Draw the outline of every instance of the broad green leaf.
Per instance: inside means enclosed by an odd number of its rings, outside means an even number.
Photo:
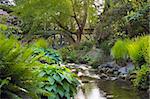
[[[54,79],[58,82],[61,82],[62,81],[61,77],[57,74],[55,74],[53,75]]]
[[[52,85],[56,82],[55,81],[52,77],[48,77],[48,80],[51,85]]]

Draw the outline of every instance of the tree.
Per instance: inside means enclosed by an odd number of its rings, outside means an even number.
[[[95,31],[96,36],[95,36],[98,42],[98,44],[103,40],[112,37],[116,38],[120,37],[122,38],[127,36],[130,37],[134,37],[138,35],[148,34],[148,13],[149,8],[148,1],[146,0],[117,0],[113,1],[109,0],[105,0],[104,8],[103,12],[100,16],[100,20]]]
[[[24,32],[29,32],[31,33],[36,32],[40,30],[46,31],[53,30],[60,30],[62,31],[64,36],[69,38],[69,41],[73,43],[79,43],[81,39],[81,37],[84,33],[85,26],[86,27],[91,27],[91,25],[96,25],[94,24],[97,20],[97,12],[94,6],[94,0],[62,0],[64,1],[56,0],[20,0],[22,1],[17,0],[17,5],[14,9],[15,13],[23,20],[23,24],[22,28],[24,29]],[[77,36],[76,37],[75,39],[73,35]]]

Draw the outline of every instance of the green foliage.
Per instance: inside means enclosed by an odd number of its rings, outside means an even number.
[[[106,40],[101,43],[100,42],[99,48],[101,48],[104,52],[106,55],[110,55],[111,50],[113,41],[109,39],[110,40]]]
[[[37,59],[43,64],[42,66],[39,70],[39,78],[42,78],[40,82],[39,87],[49,93],[47,94],[43,94],[43,96],[45,96],[49,99],[60,99],[64,98],[71,99],[72,96],[73,98],[76,93],[76,87],[77,87],[79,83],[77,79],[76,78],[77,76],[70,71],[70,70],[65,67],[63,67],[59,66],[61,61],[60,57],[57,52],[51,49],[46,47],[44,48],[38,45],[42,45],[42,43],[46,43],[45,42],[44,38],[41,42],[41,40],[36,41],[33,47],[34,52],[33,57],[41,56]]]
[[[80,43],[80,45],[75,49],[79,50],[82,50],[86,52],[90,50],[93,46],[94,45],[94,41],[92,40],[86,40]]]
[[[127,45],[128,51],[128,53],[130,57],[134,62],[139,64],[144,62],[145,63],[150,63],[149,58],[150,58],[149,55],[150,54],[149,49],[149,44],[150,36],[142,36],[144,37],[139,37],[134,40],[130,41],[132,42]]]
[[[34,50],[34,55],[32,56],[36,56],[39,55],[40,56],[38,60],[42,63],[46,63],[51,65],[52,64],[60,64],[61,60],[61,58],[57,51],[52,49],[53,48],[49,48],[49,46],[47,42],[44,38],[40,39],[39,39],[34,42],[31,43],[34,43],[30,45],[32,45],[32,49]]]
[[[58,66],[61,60],[59,56],[55,51],[51,49],[38,47],[34,45],[35,46],[24,45],[23,47],[12,35],[10,38],[6,38],[1,32],[0,37],[0,85],[1,91],[0,89],[0,94],[2,98],[13,99],[11,98],[18,99],[25,97],[23,96],[29,97],[33,97],[31,98],[35,99],[39,98],[42,94],[42,96],[46,96],[51,99],[58,99],[65,98],[69,99],[75,95],[77,85],[79,84],[75,74],[73,74],[70,70],[65,67],[62,67]],[[35,43],[41,45],[39,43]]]
[[[23,24],[22,29],[24,29],[24,31],[32,33],[33,32],[37,32],[37,30],[44,30],[44,28],[48,29],[47,28],[52,25],[49,24],[55,22],[55,18],[58,19],[60,20],[58,21],[63,21],[65,25],[67,21],[68,23],[68,14],[69,16],[71,12],[70,11],[71,2],[67,0],[60,1],[58,0],[44,0],[46,1],[40,0],[29,0],[31,1],[24,0],[20,0],[16,2],[17,4],[17,5],[14,9],[16,15],[20,16],[24,23]]]
[[[4,31],[7,30],[7,26],[3,24],[0,24],[0,30]]]
[[[141,66],[141,69],[138,69],[136,72],[137,76],[136,79],[133,80],[133,82],[134,86],[145,89],[148,89],[149,87],[149,79],[150,69],[149,65],[145,64]]]
[[[34,43],[34,45],[35,47],[40,48],[48,48],[48,44],[46,40],[43,38],[39,39]]]
[[[141,47],[143,55],[145,61],[150,64],[150,36],[144,36],[146,37],[142,37],[138,40],[141,40],[138,42],[140,42],[142,49]]]
[[[76,80],[76,75],[72,73],[71,72],[70,70],[65,67],[61,67],[56,65],[45,65],[45,66],[41,68],[41,73],[38,75],[43,78],[43,81],[40,86],[42,88],[52,94],[49,97],[48,95],[48,99],[63,99],[63,98],[67,99],[71,99],[72,96],[73,98],[77,90],[76,89],[76,88],[79,83],[77,79]]]
[[[86,56],[82,56],[79,61],[81,63],[87,63],[91,62],[92,58],[90,56],[84,55]]]
[[[42,63],[46,63],[51,65],[52,64],[59,64],[61,61],[60,57],[58,53],[55,53],[57,52],[51,49],[46,48],[48,49],[45,48],[34,48],[34,56],[40,55],[38,56],[40,56],[38,60]]]
[[[124,59],[124,56],[128,56],[134,63],[136,66],[140,66],[138,67],[137,68],[136,73],[136,77],[133,81],[132,79],[134,86],[145,89],[147,89],[149,84],[148,78],[150,71],[150,66],[149,68],[150,60],[150,45],[149,40],[150,42],[150,36],[148,35],[146,36],[138,37],[134,39],[126,41],[127,40],[122,41],[124,40],[119,40],[117,41],[112,49],[112,53],[113,57],[115,57],[117,59]]]
[[[115,38],[117,39],[121,37],[122,38],[131,37],[135,37],[138,35],[140,36],[144,34],[149,34],[149,1],[147,0],[139,0],[141,1],[133,0],[114,0],[116,1],[109,0],[105,0],[104,8],[102,14],[101,13],[99,24],[98,24],[96,29],[95,30],[96,34],[96,38],[98,42],[98,43],[102,43],[100,41],[104,40],[112,36],[113,36],[113,40]]]
[[[128,53],[132,61],[133,59],[133,62],[139,62],[137,63],[144,61],[143,58],[143,54],[142,49],[141,49],[143,45],[140,45],[142,44],[138,41],[134,41],[136,42],[132,42],[127,45]]]
[[[19,17],[22,21],[22,23],[21,27],[24,33],[27,34],[27,32],[30,36],[35,34],[35,33],[45,37],[45,35],[48,36],[52,34],[51,31],[54,33],[63,35],[63,36],[68,39],[63,40],[66,42],[73,43],[80,41],[81,39],[80,38],[83,33],[85,28],[92,28],[95,26],[98,19],[96,7],[95,9],[94,4],[94,0],[62,0],[64,1],[56,0],[44,0],[46,1],[40,0],[29,0],[31,1],[23,0],[16,0],[16,5],[17,6],[13,7],[13,14],[14,14]],[[58,37],[56,36],[55,40],[60,37]],[[77,39],[75,39],[74,35],[75,37],[76,35]]]
[[[150,36],[143,36],[141,37],[137,37],[136,39],[128,40],[118,40],[113,47],[111,52],[113,57],[117,59],[127,59],[128,57],[135,63],[140,64],[138,65],[142,64],[141,65],[145,63],[149,63],[149,53],[150,55],[149,48],[149,44]]]
[[[69,46],[59,49],[59,53],[61,54],[63,61],[70,62],[77,62],[78,59],[77,50],[75,50],[74,46]]]
[[[1,32],[0,35],[0,88],[1,86],[0,94],[2,98],[13,98],[10,96],[22,97],[20,93],[24,93],[26,95],[36,99],[37,97],[37,95],[40,89],[38,87],[38,80],[37,76],[38,72],[36,68],[39,68],[38,65],[40,66],[40,64],[37,60],[37,57],[32,57],[33,52],[32,49],[27,46],[21,46],[21,45],[13,36],[9,38],[6,38]],[[7,97],[8,96],[10,97]]]
[[[122,59],[126,59],[127,57],[128,51],[126,45],[126,43],[125,42],[121,40],[117,40],[117,42],[115,44],[112,48],[111,53],[114,58],[118,60]]]

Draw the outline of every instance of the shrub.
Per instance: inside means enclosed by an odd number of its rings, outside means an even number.
[[[136,71],[136,77],[133,81],[134,86],[145,89],[146,88],[148,88],[149,83],[148,78],[150,71],[150,66],[149,68],[150,60],[150,36],[141,36],[143,37],[138,37],[134,39],[130,40],[127,42],[123,41],[122,39],[121,41],[119,40],[117,41],[112,49],[112,53],[113,57],[115,57],[117,59],[124,59],[124,56],[129,56],[129,58],[133,61],[136,66],[140,66],[138,67],[137,67],[135,71]]]
[[[52,95],[48,96],[48,99],[69,99],[74,96],[77,90],[76,89],[76,88],[79,83],[77,79],[76,80],[76,75],[70,72],[70,70],[65,67],[61,67],[56,65],[45,65],[45,66],[41,68],[41,73],[38,75],[43,78],[43,81],[40,86],[42,88],[46,91],[47,91]]]
[[[34,56],[40,55],[39,59],[38,60],[42,63],[46,63],[50,65],[53,64],[59,64],[61,61],[60,55],[55,51],[53,49],[47,48],[40,48],[42,47],[39,48],[35,47],[33,48],[34,52]]]
[[[104,52],[106,55],[110,55],[110,50],[112,46],[113,45],[109,42],[113,42],[109,40],[106,41],[105,39],[105,41],[100,43],[100,47]]]
[[[118,60],[125,59],[127,58],[128,52],[126,45],[126,43],[124,41],[120,40],[118,40],[112,48],[111,51],[112,56],[116,59]]]
[[[44,96],[49,99],[69,99],[75,95],[76,91],[76,87],[77,87],[79,83],[77,79],[76,80],[76,75],[71,72],[70,70],[65,67],[63,67],[59,66],[59,65],[61,61],[59,54],[55,51],[49,48],[41,48],[41,46],[36,47],[34,46],[33,48],[34,52],[33,57],[39,56],[41,56],[37,59],[43,64],[39,70],[40,73],[39,73],[38,77],[41,78],[42,78],[39,87],[43,89],[44,91],[50,93]],[[37,44],[36,42],[35,46]],[[42,42],[44,41],[43,39]]]
[[[150,67],[147,65],[145,64],[141,66],[141,69],[138,69],[136,72],[137,76],[136,79],[133,80],[133,82],[134,86],[144,89],[148,89],[149,87],[149,81]]]
[[[41,39],[37,39],[34,43],[34,46],[38,48],[48,48],[48,44],[46,40],[43,38],[39,38]]]
[[[63,61],[68,62],[77,62],[78,58],[77,51],[79,50],[75,50],[74,47],[74,46],[69,46],[59,49],[59,53],[61,54]]]
[[[40,64],[37,60],[37,57],[32,57],[33,52],[32,49],[27,46],[21,46],[21,45],[14,37],[6,38],[1,32],[0,35],[0,88],[1,88],[0,92],[1,98],[6,98],[8,99],[14,97],[22,97],[21,93],[23,93],[27,96],[31,96],[36,99],[38,96],[39,89],[38,85],[38,81],[39,79],[37,77],[38,71],[36,71],[38,67],[36,66],[40,66]]]
[[[142,50],[145,61],[150,64],[150,36],[144,36],[146,37],[142,37],[140,40],[140,42],[142,46]]]
[[[90,50],[93,46],[94,45],[94,41],[89,40],[85,40],[87,41],[81,42],[82,43],[78,46],[77,47],[76,49],[79,50],[84,50],[86,52]]]
[[[61,61],[59,56],[54,50],[50,49],[42,48],[39,46],[30,46],[26,45],[22,46],[14,37],[7,38],[2,34],[0,34],[0,89],[1,87],[0,92],[1,98],[8,98],[6,99],[18,98],[18,99],[26,97],[33,97],[31,98],[35,99],[39,98],[42,94],[42,96],[46,96],[51,99],[58,99],[65,98],[70,99],[70,97],[73,97],[76,92],[76,88],[78,84],[78,81],[73,73],[69,72],[71,71],[65,67],[61,67],[57,65]]]
[[[149,48],[150,50],[150,46],[149,39],[150,41],[150,36],[143,36],[141,37],[137,37],[136,39],[128,40],[118,40],[113,47],[111,51],[112,55],[115,59],[127,59],[128,57],[135,63],[139,65],[141,65],[145,63],[150,63],[150,53]]]
[[[4,31],[7,30],[7,26],[3,24],[0,24],[0,31]]]

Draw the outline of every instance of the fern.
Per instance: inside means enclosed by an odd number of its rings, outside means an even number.
[[[14,93],[15,94],[19,96],[17,97],[20,97],[20,93],[24,91],[20,89],[22,89],[26,90],[26,94],[31,94],[31,97],[37,97],[36,91],[35,90],[39,88],[38,85],[38,80],[36,77],[38,73],[37,69],[34,68],[39,68],[40,64],[40,62],[38,62],[36,57],[32,57],[33,53],[33,51],[30,47],[26,46],[23,47],[13,36],[9,38],[6,38],[1,32],[0,35],[0,81],[1,93],[1,97],[5,97],[4,96],[6,93],[8,97],[10,93]],[[16,86],[18,87],[13,87]],[[7,90],[7,94],[6,92]]]

